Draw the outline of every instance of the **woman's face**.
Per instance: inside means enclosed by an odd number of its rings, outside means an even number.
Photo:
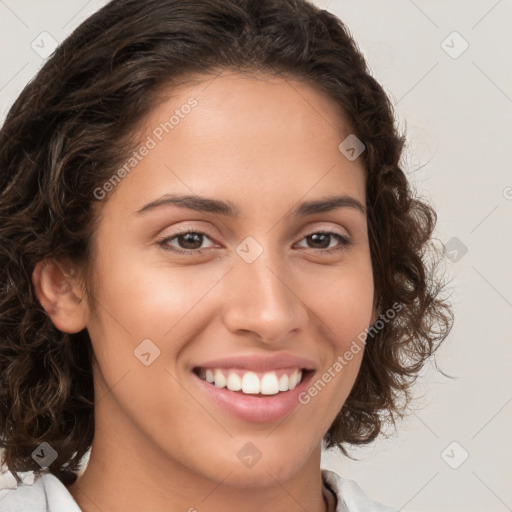
[[[337,147],[350,133],[331,100],[307,86],[290,79],[245,76],[225,71],[221,76],[178,89],[146,119],[135,166],[128,165],[126,175],[103,200],[99,226],[94,238],[93,295],[89,298],[87,325],[96,358],[94,372],[97,402],[95,444],[124,444],[127,463],[148,464],[164,469],[172,466],[214,480],[228,476],[231,485],[259,485],[289,478],[303,468],[319,465],[321,442],[351,390],[362,360],[361,333],[372,323],[374,290],[365,209],[365,174],[361,159],[349,160]],[[293,381],[302,370],[302,380],[293,390]],[[318,381],[315,392],[307,392]]]

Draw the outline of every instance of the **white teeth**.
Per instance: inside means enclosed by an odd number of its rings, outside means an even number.
[[[289,384],[289,378],[287,374],[284,374],[280,377],[279,382],[279,391],[286,391],[290,388],[288,386]]]
[[[297,370],[295,370],[291,377],[290,377],[288,386],[290,390],[294,389],[297,385],[300,380],[301,376]]]
[[[290,374],[283,373],[279,378],[275,372],[267,372],[262,375],[251,371],[247,371],[240,377],[240,371],[220,369],[207,369],[201,372],[203,379],[219,388],[226,388],[232,391],[241,391],[246,394],[254,394],[273,395],[294,389],[301,380],[303,371],[296,369]]]
[[[242,392],[250,394],[255,394],[260,393],[260,382],[258,376],[252,372],[248,372],[243,375],[242,381]]]
[[[279,391],[279,384],[278,379],[275,373],[271,372],[272,373],[265,373],[261,381],[261,394],[270,395],[277,394]]]
[[[223,373],[218,369],[217,368],[214,372],[215,386],[222,388],[226,386],[226,378],[225,378]]]
[[[242,381],[238,374],[234,372],[229,372],[227,380],[227,388],[232,391],[238,391],[242,389]]]

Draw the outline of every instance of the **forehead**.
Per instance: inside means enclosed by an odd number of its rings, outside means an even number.
[[[213,126],[217,130],[238,131],[241,126],[245,133],[256,133],[260,137],[266,132],[270,137],[274,134],[282,135],[278,142],[284,142],[284,135],[294,136],[308,132],[307,137],[314,141],[316,131],[321,138],[332,137],[335,144],[341,136],[346,137],[351,131],[350,123],[342,108],[330,97],[317,87],[285,74],[269,74],[258,72],[244,73],[232,70],[221,70],[217,74],[194,76],[176,87],[161,90],[160,95],[166,99],[146,117],[142,124],[142,133],[150,133],[163,122],[170,119],[175,112],[180,117],[172,121],[172,132],[186,116],[192,119],[186,124],[197,133],[208,132]],[[187,105],[193,99],[197,103],[190,117]]]
[[[158,195],[175,192],[208,196],[222,196],[228,199],[241,198],[245,203],[257,202],[259,208],[297,200],[309,194],[314,196],[338,193],[351,193],[364,203],[364,168],[360,159],[349,161],[338,149],[339,144],[351,133],[350,125],[345,121],[340,108],[333,100],[311,86],[288,77],[263,75],[245,75],[238,73],[225,71],[218,75],[203,77],[168,91],[168,96],[141,123],[139,138],[141,146],[150,142],[151,148],[118,187],[125,204],[126,194],[145,200],[155,199]]]

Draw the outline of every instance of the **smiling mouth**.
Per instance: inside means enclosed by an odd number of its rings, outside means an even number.
[[[304,379],[305,375],[313,371],[300,368],[286,368],[272,371],[262,372],[256,372],[240,368],[207,368],[195,367],[192,372],[202,380],[207,382],[219,388],[224,388],[237,393],[261,397],[280,394],[292,390]]]

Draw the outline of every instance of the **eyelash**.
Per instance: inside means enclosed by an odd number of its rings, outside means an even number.
[[[199,255],[203,254],[209,249],[178,249],[167,245],[169,242],[181,236],[189,234],[198,234],[210,239],[210,238],[207,234],[200,231],[190,230],[176,233],[171,236],[167,236],[156,241],[156,243],[164,249],[164,250],[178,254],[184,254],[188,256]],[[340,245],[326,249],[319,249],[309,248],[310,250],[329,254],[336,253],[347,249],[353,242],[347,237],[336,232],[326,230],[328,231],[315,231],[303,237],[301,241],[311,236],[316,234],[329,235],[337,239],[340,243]]]

